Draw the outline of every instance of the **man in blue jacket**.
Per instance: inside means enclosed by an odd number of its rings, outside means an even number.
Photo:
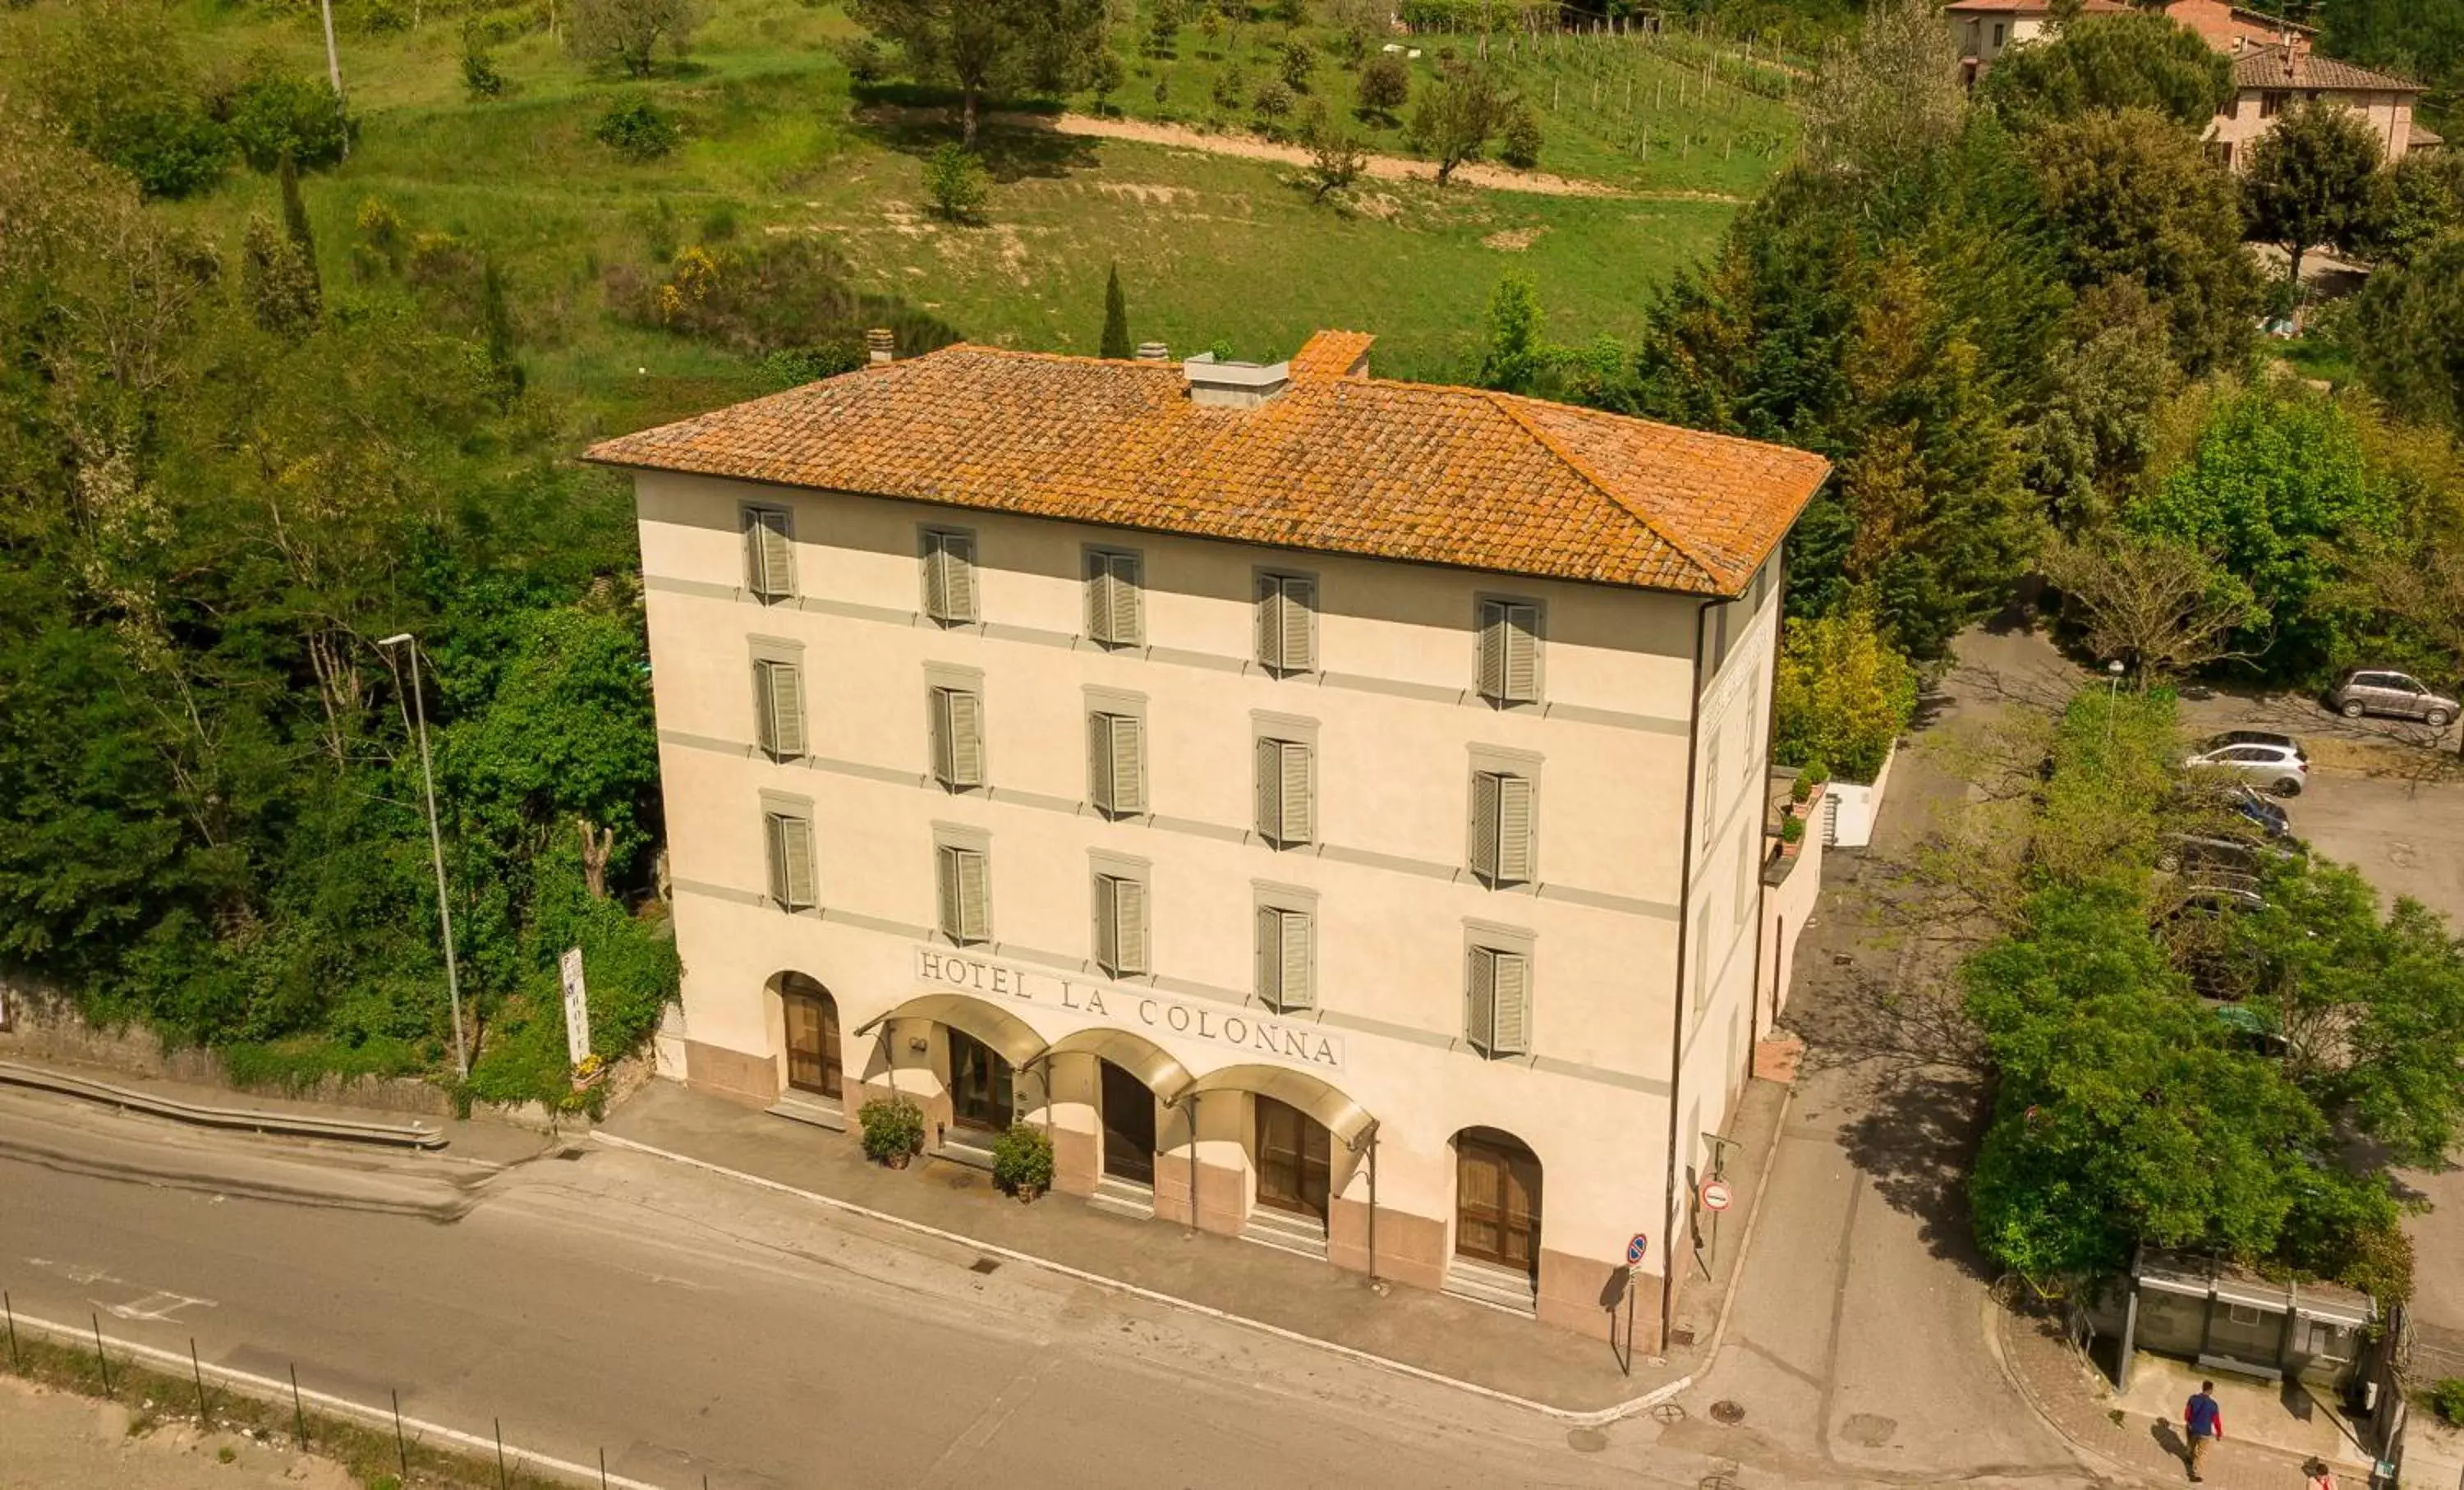
[[[2189,1478],[2193,1483],[2202,1480],[2201,1466],[2211,1444],[2223,1436],[2221,1408],[2211,1394],[2214,1384],[2211,1380],[2202,1382],[2201,1390],[2189,1398],[2184,1416],[2189,1444]]]

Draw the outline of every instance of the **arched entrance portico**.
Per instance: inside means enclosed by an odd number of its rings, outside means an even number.
[[[1158,1113],[1180,1096],[1193,1078],[1177,1059],[1147,1037],[1115,1026],[1095,1024],[1059,1036],[1038,1059],[1053,1097],[1056,1188],[1091,1196],[1106,1209],[1141,1217],[1152,1215],[1159,1151],[1164,1142]]]
[[[1212,1196],[1205,1191],[1203,1168],[1193,1165],[1193,1188],[1199,1191],[1200,1225],[1316,1257],[1326,1257],[1336,1198],[1362,1167],[1375,1190],[1375,1120],[1345,1093],[1308,1072],[1255,1063],[1220,1068],[1194,1079],[1177,1106],[1209,1113],[1214,1141],[1228,1139],[1240,1146],[1248,1172],[1220,1170]],[[1247,1100],[1224,1113],[1212,1105],[1243,1093]]]
[[[1018,1080],[1022,1070],[1042,1056],[1047,1046],[1042,1035],[1013,1014],[992,1002],[957,994],[934,994],[912,998],[866,1021],[853,1032],[859,1037],[877,1032],[881,1040],[880,1080],[890,1090],[925,1107],[929,1142],[935,1147],[985,1148],[986,1138],[1023,1115]],[[901,1044],[896,1038],[900,1027],[916,1023],[933,1026],[933,1036]]]

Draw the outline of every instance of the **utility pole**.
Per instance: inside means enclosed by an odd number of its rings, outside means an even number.
[[[380,647],[387,649],[407,645],[410,661],[409,699],[406,707],[406,725],[411,724],[407,710],[417,710],[416,736],[418,740],[447,972],[458,1079],[468,1082],[469,1066],[458,987],[458,966],[451,920],[448,887],[419,674],[419,646],[410,633],[404,632],[378,642]]]
[[[329,67],[329,81],[340,109],[343,97],[343,89],[335,34],[332,11],[332,0],[320,0],[323,35]],[[343,158],[348,159],[348,139],[346,130],[341,146]]]

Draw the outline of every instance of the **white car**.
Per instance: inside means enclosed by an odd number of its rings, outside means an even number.
[[[2249,784],[2284,798],[2298,796],[2306,786],[2308,757],[2298,741],[2288,736],[2255,731],[2232,731],[2205,741],[2200,753],[2189,756],[2184,764],[2194,769],[2224,769],[2238,773]]]

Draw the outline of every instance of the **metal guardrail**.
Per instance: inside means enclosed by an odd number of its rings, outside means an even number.
[[[195,1126],[282,1136],[315,1138],[406,1149],[439,1150],[448,1146],[448,1137],[436,1128],[415,1124],[384,1124],[258,1109],[210,1107],[136,1091],[63,1072],[0,1061],[0,1083],[74,1097],[106,1106]]]

